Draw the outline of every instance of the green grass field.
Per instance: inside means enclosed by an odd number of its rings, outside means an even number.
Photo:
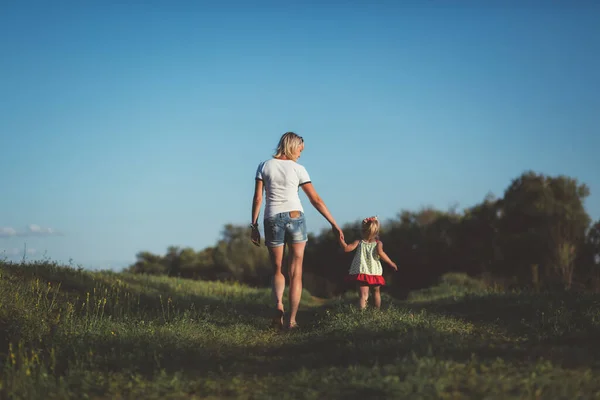
[[[77,270],[48,263],[14,264],[0,263],[0,397],[20,399],[206,399],[229,398],[252,399],[343,399],[358,398],[463,399],[581,399],[600,398],[600,296],[571,293],[546,294],[508,293],[486,289],[482,284],[458,275],[447,275],[439,286],[411,294],[407,301],[395,301],[384,294],[382,311],[368,309],[362,312],[355,308],[356,295],[324,303],[305,292],[299,319],[301,331],[277,332],[269,328],[271,292],[239,285]]]

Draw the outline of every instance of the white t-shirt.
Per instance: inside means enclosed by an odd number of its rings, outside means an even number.
[[[259,164],[256,173],[256,179],[263,181],[266,194],[266,202],[264,218],[268,218],[279,213],[297,210],[304,211],[299,198],[299,186],[311,182],[308,172],[303,166],[292,160],[281,160],[273,158]]]

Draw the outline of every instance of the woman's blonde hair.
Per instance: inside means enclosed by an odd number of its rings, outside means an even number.
[[[293,132],[285,132],[280,139],[276,151],[276,153],[272,156],[276,158],[284,156],[291,160],[294,159],[293,154],[304,142],[302,137]]]
[[[362,235],[364,240],[370,240],[378,236],[380,228],[380,224],[376,216],[365,218],[362,222]]]

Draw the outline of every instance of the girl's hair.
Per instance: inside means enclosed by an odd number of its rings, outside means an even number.
[[[361,229],[363,240],[370,240],[378,236],[380,228],[380,224],[376,216],[365,218],[362,222],[362,229]]]
[[[272,156],[276,158],[278,157],[285,156],[289,159],[293,159],[293,154],[295,150],[305,142],[302,137],[293,132],[287,132],[280,138],[276,151],[276,153]]]

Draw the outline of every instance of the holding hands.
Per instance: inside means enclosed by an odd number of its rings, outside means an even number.
[[[331,224],[333,233],[335,234],[340,242],[344,242],[344,236],[343,232],[340,227],[336,224]]]

